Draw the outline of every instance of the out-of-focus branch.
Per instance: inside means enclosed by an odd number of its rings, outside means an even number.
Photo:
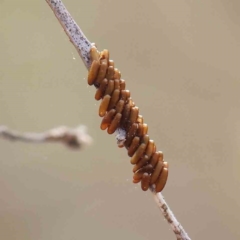
[[[5,126],[0,126],[0,137],[7,140],[14,141],[18,141],[34,143],[58,142],[60,142],[72,149],[78,149],[82,148],[82,146],[91,144],[92,140],[92,139],[87,133],[87,129],[85,126],[81,125],[75,128],[69,128],[65,126],[61,126],[56,128],[54,128],[42,133],[22,133],[12,130],[11,130]]]
[[[78,26],[69,13],[63,4],[61,0],[45,0],[49,5],[53,11],[58,20],[64,29],[70,40],[76,48],[84,63],[88,70],[90,68],[91,62],[89,55],[90,48],[92,46],[90,42],[83,33],[79,26]],[[178,240],[190,240],[187,234],[181,225],[177,220],[170,209],[163,197],[162,193],[157,193],[151,190],[155,199],[165,218],[170,225],[177,239]]]

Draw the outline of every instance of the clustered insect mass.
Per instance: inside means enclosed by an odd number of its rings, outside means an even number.
[[[102,100],[99,109],[99,116],[103,118],[100,127],[103,131],[107,129],[108,134],[113,134],[118,129],[124,130],[126,134],[123,144],[119,144],[119,148],[124,146],[128,151],[128,155],[131,159],[130,162],[134,165],[133,170],[133,182],[137,183],[141,182],[141,187],[144,192],[152,185],[154,186],[156,192],[161,192],[165,186],[168,176],[168,163],[163,160],[163,153],[160,151],[156,151],[156,146],[153,140],[151,140],[147,134],[148,130],[147,124],[143,122],[143,117],[139,113],[139,109],[135,104],[130,96],[130,91],[125,89],[126,85],[125,80],[121,79],[121,73],[114,65],[114,61],[109,59],[109,50],[104,50],[100,53],[94,45],[90,51],[90,55],[92,63],[88,75],[88,84],[93,85],[97,88],[95,96],[96,100]]]

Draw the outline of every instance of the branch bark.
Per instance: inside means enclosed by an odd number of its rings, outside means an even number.
[[[91,42],[88,40],[80,28],[71,16],[69,12],[67,10],[61,0],[46,0],[61,25],[72,43],[75,47],[87,69],[89,69],[91,65],[91,62],[89,54],[90,49],[92,46]]]

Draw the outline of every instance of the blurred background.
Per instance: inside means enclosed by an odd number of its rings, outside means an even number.
[[[158,149],[163,151],[170,166],[169,180],[163,194],[177,217],[192,239],[239,239],[240,203],[240,110],[240,67],[240,0],[211,0],[207,1],[175,0],[123,1],[109,0],[91,0],[87,1],[65,0],[65,4],[90,41],[95,42],[100,50],[107,48],[127,83],[127,88],[131,90],[133,98],[149,127],[149,136],[157,142]],[[163,239],[176,239],[165,221],[149,192],[142,192],[141,187],[132,183],[132,168],[125,150],[117,148],[115,136],[110,136],[99,128],[101,120],[98,115],[99,102],[94,101],[95,88],[88,86],[86,79],[87,72],[79,57],[47,4],[44,0],[36,1],[27,0],[17,1],[0,0],[0,124],[24,132],[34,131],[39,132],[61,125],[73,127],[83,123],[87,126],[94,142],[91,146],[80,151],[72,151],[59,144],[47,144],[39,145],[9,142],[0,138],[0,239],[9,240],[19,239],[28,240],[49,239],[53,240],[78,239],[130,239],[134,240]]]

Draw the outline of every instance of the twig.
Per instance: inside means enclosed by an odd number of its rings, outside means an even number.
[[[58,0],[46,0],[50,7],[53,11],[60,24],[61,24],[65,32],[69,38],[73,45],[74,45],[87,69],[89,69],[91,65],[91,61],[89,56],[89,52],[92,45],[91,43],[86,37],[80,28],[71,16],[63,4],[62,1]]]
[[[11,141],[18,141],[34,143],[56,142],[60,142],[64,144],[72,149],[79,149],[84,145],[89,145],[92,141],[91,137],[87,134],[87,129],[85,126],[81,125],[79,127],[75,128],[70,128],[63,126],[58,127],[42,133],[21,133],[9,129],[5,126],[0,126],[0,137]]]
[[[152,188],[150,189],[153,194],[153,196],[158,206],[162,212],[165,218],[170,225],[172,229],[176,236],[177,240],[190,240],[190,238],[181,225],[176,218],[166,202],[162,194],[160,193],[156,193],[154,190],[154,188]]]
[[[46,0],[56,16],[58,20],[62,26],[73,44],[79,53],[87,69],[89,69],[91,62],[89,55],[89,51],[92,45],[89,41],[85,36],[82,31],[73,19],[61,1],[62,0]],[[177,240],[190,240],[187,234],[181,225],[177,220],[173,214],[169,207],[165,201],[161,193],[157,193],[150,189],[154,197],[166,220],[170,224],[173,231],[176,236]]]

